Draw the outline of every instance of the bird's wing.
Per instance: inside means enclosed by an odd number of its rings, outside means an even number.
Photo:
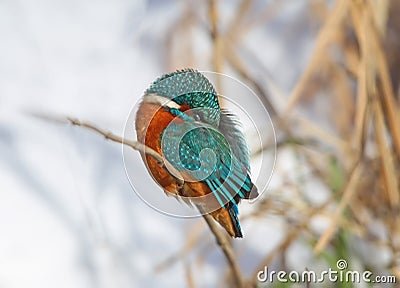
[[[209,186],[222,207],[230,203],[235,204],[239,202],[241,198],[250,198],[257,190],[251,181],[247,167],[242,162],[237,159],[236,154],[230,149],[235,147],[230,144],[224,135],[214,128],[205,126],[196,126],[196,123],[184,122],[172,122],[163,134],[163,142],[162,146],[163,154],[167,159],[176,169],[189,171],[194,178],[204,182]]]
[[[219,129],[225,138],[228,142],[233,152],[236,157],[246,169],[250,172],[250,154],[245,137],[240,129],[240,123],[236,116],[232,113],[225,109],[221,109],[220,118]]]

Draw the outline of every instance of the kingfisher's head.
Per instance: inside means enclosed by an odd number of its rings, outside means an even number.
[[[150,87],[146,90],[143,98],[143,102],[158,104],[175,116],[183,119],[199,121],[215,126],[218,126],[220,119],[220,108],[216,91],[210,81],[203,75],[199,72],[192,69],[184,69],[172,73],[166,74],[154,81]]]

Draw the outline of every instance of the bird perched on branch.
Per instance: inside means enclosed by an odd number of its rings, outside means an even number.
[[[162,165],[150,156],[143,154],[143,159],[154,180],[163,188],[167,195],[172,195],[183,200],[187,203],[196,205],[203,213],[210,213],[232,237],[243,237],[238,216],[238,205],[241,199],[252,199],[258,196],[257,189],[250,177],[249,151],[243,134],[239,129],[239,123],[235,116],[226,110],[220,108],[217,94],[213,86],[205,76],[199,72],[191,69],[184,69],[165,75],[155,80],[145,92],[137,112],[135,125],[137,133],[138,141],[153,149],[163,156],[165,161]]]

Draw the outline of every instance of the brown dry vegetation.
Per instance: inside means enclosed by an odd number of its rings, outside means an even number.
[[[329,251],[335,260],[348,252],[347,241],[360,241],[390,251],[390,260],[385,270],[400,279],[400,66],[400,0],[337,0],[329,4],[324,1],[308,1],[310,22],[317,26],[314,47],[309,60],[287,98],[284,109],[277,109],[275,95],[265,90],[267,77],[263,80],[252,76],[252,67],[237,55],[243,44],[243,36],[256,27],[269,24],[269,19],[280,13],[279,8],[283,1],[272,1],[265,5],[264,10],[249,19],[248,15],[255,3],[251,0],[243,0],[237,8],[233,19],[226,29],[220,29],[220,1],[211,0],[201,4],[208,15],[206,23],[200,15],[201,10],[187,4],[182,16],[171,28],[165,48],[166,70],[171,71],[177,68],[199,66],[191,38],[193,29],[205,30],[210,36],[210,67],[219,72],[231,69],[247,84],[261,96],[272,117],[276,129],[283,140],[278,143],[278,163],[280,150],[292,150],[298,157],[299,164],[309,167],[312,172],[306,176],[323,184],[330,193],[329,200],[317,206],[307,199],[305,188],[295,182],[290,182],[272,192],[272,197],[255,203],[254,212],[244,218],[266,217],[270,214],[280,215],[289,222],[286,237],[259,265],[260,269],[278,257],[282,257],[294,242],[304,238],[312,247],[316,258]],[[199,242],[197,231],[189,231],[187,243],[181,253],[167,262],[183,259]],[[326,218],[330,223],[325,231],[316,231],[310,228],[310,221],[316,216]],[[297,197],[277,201],[281,192],[288,189],[295,189]],[[196,287],[190,267],[187,265],[187,279],[189,287]],[[321,103],[321,96],[324,104],[331,108],[328,114],[319,112],[317,103]],[[246,283],[251,286],[257,285],[255,281],[256,270]],[[314,119],[323,119],[324,126],[303,116],[312,114]],[[287,215],[297,215],[295,223]],[[364,262],[364,268],[375,269]],[[383,229],[376,232],[377,225]]]

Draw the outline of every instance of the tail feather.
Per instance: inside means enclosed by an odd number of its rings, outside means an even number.
[[[243,236],[241,229],[240,222],[238,218],[238,209],[237,205],[233,204],[228,206],[230,206],[231,207],[227,207],[232,223],[233,229],[235,234],[234,235],[235,238],[242,238]]]

